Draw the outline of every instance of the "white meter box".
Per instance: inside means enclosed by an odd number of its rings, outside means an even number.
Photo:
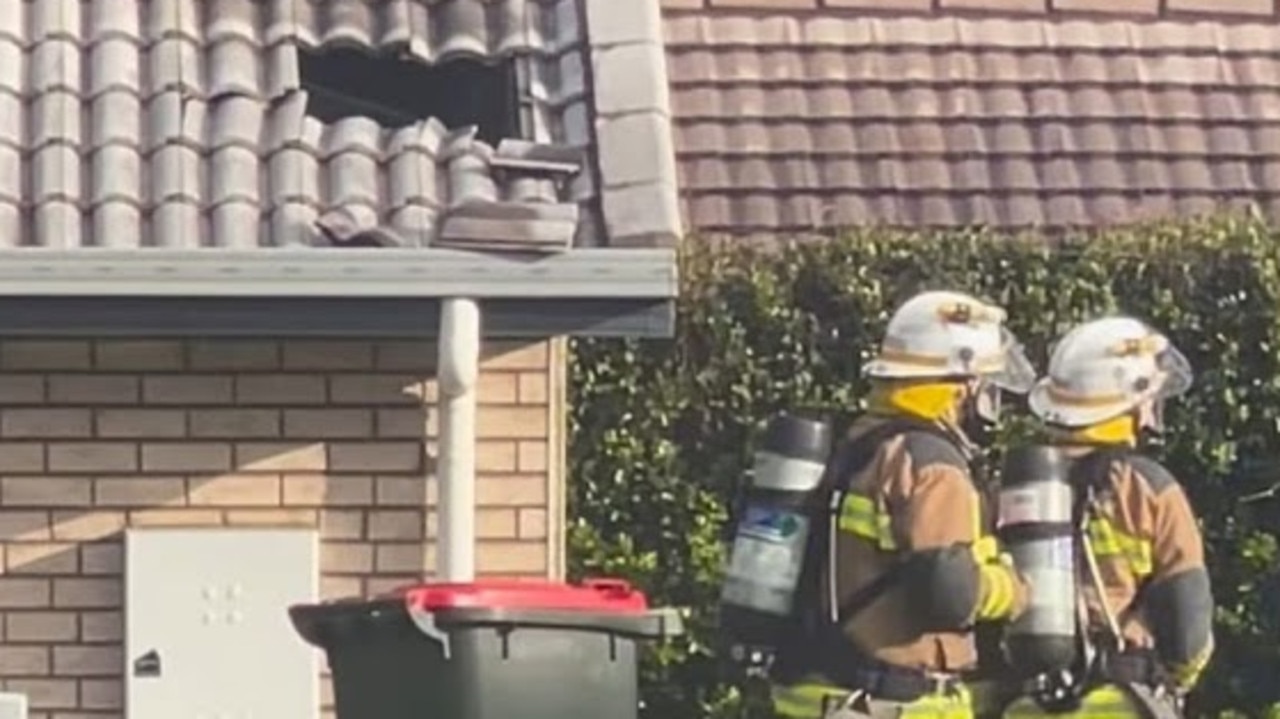
[[[133,529],[126,534],[125,605],[126,712],[128,719],[316,719],[319,715],[319,654],[294,633],[287,611],[290,605],[317,601],[318,588],[318,537],[314,530],[286,529]]]

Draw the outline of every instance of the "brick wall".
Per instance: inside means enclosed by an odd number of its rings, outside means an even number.
[[[663,7],[672,10],[715,8],[730,9],[753,8],[785,10],[810,9],[853,10],[898,12],[977,11],[1036,13],[1042,12],[1183,17],[1200,15],[1257,17],[1277,15],[1275,0],[661,0]]]
[[[0,344],[0,680],[4,689],[29,694],[34,718],[119,717],[121,707],[122,529],[129,525],[318,526],[322,533],[322,591],[327,597],[376,592],[416,578],[433,564],[435,482],[428,482],[436,425],[433,347],[415,343],[99,341],[25,341]],[[481,573],[557,575],[562,567],[559,532],[562,453],[563,356],[561,342],[488,346],[479,390],[477,563]]]

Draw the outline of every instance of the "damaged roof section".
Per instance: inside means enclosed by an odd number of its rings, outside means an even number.
[[[524,250],[558,250],[574,244],[603,244],[591,236],[599,222],[579,222],[591,209],[585,89],[581,77],[557,86],[562,67],[581,67],[582,32],[573,0],[325,0],[13,0],[0,3],[0,247],[221,248],[363,246],[502,248],[515,237],[528,237]],[[516,140],[491,144],[478,140],[472,127],[447,128],[433,117],[390,129],[366,117],[346,117],[327,124],[307,114],[308,97],[300,71],[299,48],[322,51],[341,46],[434,64],[465,56],[490,63],[518,57],[530,60],[525,71],[536,80],[525,108],[538,143]],[[548,143],[577,147],[572,153]]]
[[[667,14],[665,25],[684,206],[691,227],[714,233],[801,233],[865,224],[941,227],[978,224],[1006,228],[1065,228],[1194,215],[1253,202],[1280,217],[1280,38],[1274,18],[1145,18],[1090,15],[990,15],[839,11],[705,9]]]

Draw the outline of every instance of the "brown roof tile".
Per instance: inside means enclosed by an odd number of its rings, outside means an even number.
[[[852,224],[1063,226],[1139,221],[1256,202],[1269,212],[1280,212],[1280,34],[1273,19],[1192,17],[1141,21],[1120,17],[813,13],[722,10],[671,14],[666,19],[671,93],[685,210],[690,227],[708,231],[805,231]]]

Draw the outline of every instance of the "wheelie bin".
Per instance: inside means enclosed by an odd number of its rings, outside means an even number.
[[[635,719],[638,712],[638,644],[679,634],[683,629],[678,615],[670,610],[650,610],[645,596],[620,580],[592,580],[579,585],[519,580],[493,580],[462,584],[428,584],[406,587],[373,600],[351,599],[290,607],[294,628],[309,643],[325,650],[332,675],[337,719]]]

